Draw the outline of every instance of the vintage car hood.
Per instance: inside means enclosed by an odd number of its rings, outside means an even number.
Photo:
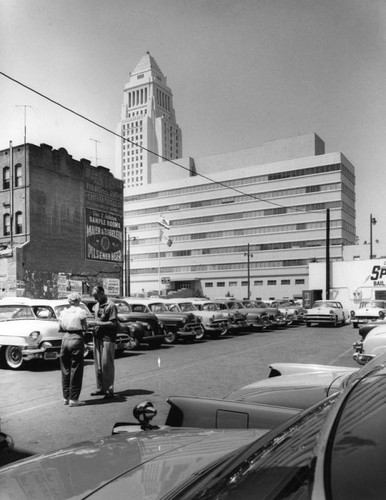
[[[43,320],[39,319],[12,319],[8,320],[0,320],[0,345],[2,338],[11,336],[20,337],[25,337],[34,331],[39,331],[44,333],[44,339],[55,338],[60,338],[64,335],[59,330],[59,322],[55,319],[47,319]]]
[[[292,408],[303,409],[307,408],[326,397],[341,389],[341,384],[349,374],[359,369],[354,368],[348,371],[343,371],[335,370],[330,367],[330,371],[325,371],[305,373],[297,373],[290,375],[279,376],[265,379],[245,386],[229,394],[225,399],[227,400],[260,403],[268,405],[274,405]]]
[[[166,429],[135,433],[123,433],[98,440],[83,443],[60,451],[32,457],[9,465],[0,469],[0,489],[2,498],[32,499],[41,500],[50,499],[115,498],[158,499],[192,475],[214,461],[241,447],[250,443],[266,432],[257,430],[205,430],[164,428]]]
[[[194,320],[194,315],[187,313],[175,312],[163,311],[161,312],[154,312],[158,319],[166,323],[180,323],[184,321],[190,321]]]

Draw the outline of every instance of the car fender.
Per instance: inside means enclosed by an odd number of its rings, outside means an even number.
[[[358,370],[355,368],[344,366],[326,365],[314,364],[292,363],[273,363],[269,365],[270,372],[269,373],[269,377],[305,373],[330,372],[337,372],[341,373],[346,372],[352,372]]]
[[[230,428],[237,429],[245,429],[250,428],[268,430],[273,428],[281,424],[298,413],[300,409],[245,402],[200,398],[196,397],[181,397],[175,396],[169,397],[167,401],[170,406],[169,412],[165,424],[175,427],[188,427],[222,429]]]

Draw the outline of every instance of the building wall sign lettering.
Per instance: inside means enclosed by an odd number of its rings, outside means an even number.
[[[119,296],[120,294],[120,281],[119,279],[109,278],[104,278],[103,281],[103,286],[106,294],[110,296]]]
[[[86,208],[86,259],[90,260],[116,262],[123,262],[123,218],[115,214],[107,213],[92,209]]]
[[[374,265],[372,271],[370,278],[372,281],[374,286],[386,286],[386,283],[382,280],[383,276],[386,276],[386,261],[383,266],[378,265]]]

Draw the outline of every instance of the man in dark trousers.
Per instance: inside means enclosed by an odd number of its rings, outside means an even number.
[[[103,286],[95,286],[92,291],[93,296],[97,302],[93,309],[95,318],[94,327],[94,356],[96,375],[96,380],[97,390],[91,393],[92,396],[104,395],[104,399],[110,399],[114,397],[114,381],[115,369],[114,365],[115,351],[115,346],[117,327],[117,309],[115,304],[106,295]]]

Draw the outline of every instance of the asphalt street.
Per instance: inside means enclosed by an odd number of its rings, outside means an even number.
[[[0,407],[1,429],[12,436],[18,449],[22,449],[29,454],[40,453],[69,446],[73,443],[109,435],[115,422],[124,421],[135,422],[131,412],[137,403],[148,400],[154,404],[158,413],[153,423],[160,425],[164,424],[168,410],[167,397],[174,395],[188,395],[202,397],[222,398],[235,389],[252,382],[267,377],[269,362],[295,362],[350,366],[359,367],[352,359],[352,343],[358,339],[358,330],[348,325],[339,328],[294,326],[285,329],[259,333],[251,333],[213,340],[206,340],[192,344],[165,345],[159,349],[144,348],[138,351],[127,352],[116,360],[115,399],[108,401],[89,395],[95,388],[94,360],[86,360],[85,371],[81,399],[87,404],[73,409],[63,405],[61,390],[61,374],[58,363],[34,363],[20,371],[0,369]]]

